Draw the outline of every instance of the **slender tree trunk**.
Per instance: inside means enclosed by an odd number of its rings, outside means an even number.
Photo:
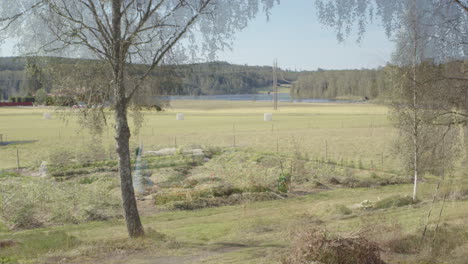
[[[419,131],[418,108],[418,104],[417,81],[417,74],[416,70],[418,46],[418,35],[416,23],[415,18],[417,17],[413,17],[412,23],[413,28],[411,29],[414,31],[413,34],[414,39],[413,39],[412,78],[413,102],[412,108],[413,112],[413,145],[414,149],[413,158],[414,180],[413,195],[412,199],[414,202],[417,198],[417,189],[418,181],[419,163],[418,165],[419,157]],[[416,10],[415,1],[412,1],[412,10]]]
[[[412,199],[414,202],[417,198],[417,190],[418,180],[419,164],[418,165],[419,158],[419,141],[418,143],[419,135],[419,128],[417,107],[417,103],[416,80],[416,72],[415,68],[416,66],[414,64],[413,69],[413,112],[413,145],[414,149],[413,158],[414,180],[413,195]]]
[[[129,147],[130,131],[127,118],[127,111],[125,103],[117,103],[115,115],[116,125],[116,137],[118,160],[119,173],[121,186],[121,193],[125,218],[128,232],[130,237],[138,237],[144,235],[143,227],[140,220],[135,197],[131,174],[130,151]]]
[[[419,141],[418,143],[419,134],[417,104],[416,80],[416,68],[415,70],[416,65],[413,65],[413,120],[413,145],[414,149],[413,158],[414,180],[413,195],[412,199],[414,202],[417,198],[417,190],[418,178],[419,166],[418,162],[419,148]]]
[[[112,0],[113,16],[112,20],[113,34],[113,79],[115,105],[116,137],[118,160],[119,173],[121,185],[121,193],[125,218],[128,232],[130,237],[138,237],[144,235],[144,230],[140,220],[135,197],[131,173],[130,150],[129,146],[130,132],[127,117],[127,112],[128,104],[124,82],[125,57],[122,53],[121,26],[121,0]]]

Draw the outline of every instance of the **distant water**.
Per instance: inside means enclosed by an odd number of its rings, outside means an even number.
[[[214,100],[237,101],[273,101],[273,94],[237,94],[235,95],[211,95],[189,96],[184,95],[178,96],[164,96],[159,98],[172,101],[181,100]],[[359,101],[344,100],[324,99],[315,99],[311,98],[307,99],[302,99],[291,97],[289,93],[278,93],[278,102],[297,102],[320,103],[340,103],[361,102]]]

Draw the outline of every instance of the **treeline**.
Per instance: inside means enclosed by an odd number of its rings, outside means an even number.
[[[266,66],[252,66],[234,65],[224,62],[213,62],[209,63],[176,66],[172,66],[167,69],[161,69],[161,72],[155,72],[154,75],[172,76],[173,94],[188,95],[203,95],[226,94],[241,94],[256,93],[259,88],[270,87],[273,85],[272,67]],[[295,81],[301,73],[292,71],[280,71],[282,77],[280,78],[279,83],[286,83],[286,81]]]
[[[390,87],[386,73],[390,66],[384,68],[374,69],[348,70],[320,70],[301,75],[291,88],[291,94],[300,98],[323,98],[327,99],[346,98],[365,98],[374,99],[383,95],[386,90]]]
[[[272,67],[264,66],[254,66],[234,65],[224,62],[211,62],[206,63],[159,67],[151,73],[146,82],[146,86],[164,94],[175,95],[200,95],[256,93],[259,88],[270,87],[272,83]],[[84,60],[76,60],[60,58],[29,58],[19,57],[17,58],[0,58],[0,100],[6,100],[13,96],[27,96],[34,95],[36,91],[42,88],[50,93],[57,89],[57,69],[67,69],[69,73],[61,71],[60,78],[66,79],[80,71],[85,67],[96,68],[96,61]],[[297,80],[300,72],[280,70],[279,84]],[[129,80],[134,76],[143,74],[146,67],[142,65],[131,65],[128,70]]]

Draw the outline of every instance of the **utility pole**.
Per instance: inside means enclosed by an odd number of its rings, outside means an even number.
[[[278,91],[277,74],[277,59],[275,59],[273,65],[273,91],[274,95],[273,104],[274,104],[273,106],[274,110],[277,110],[278,108]]]

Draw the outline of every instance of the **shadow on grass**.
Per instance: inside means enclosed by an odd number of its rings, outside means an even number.
[[[23,144],[34,143],[39,141],[37,140],[26,140],[24,141],[10,141],[0,142],[0,146],[14,145]]]

